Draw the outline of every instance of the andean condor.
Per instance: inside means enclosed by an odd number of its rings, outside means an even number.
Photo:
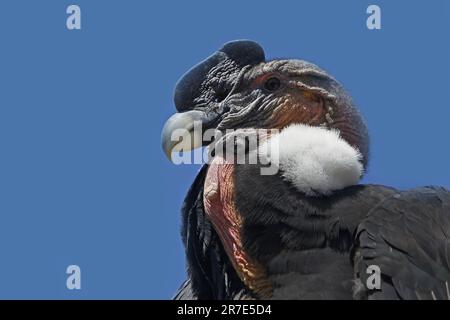
[[[280,170],[274,175],[262,175],[258,164],[222,164],[214,160],[202,168],[187,194],[182,209],[182,237],[186,249],[188,277],[175,295],[175,299],[450,299],[450,191],[439,187],[426,187],[404,191],[380,185],[363,185],[358,183],[368,163],[369,149],[368,133],[362,117],[341,85],[327,73],[311,63],[299,60],[280,60],[266,61],[263,50],[256,42],[240,40],[228,43],[211,56],[187,72],[176,85],[173,99],[178,112],[166,122],[162,135],[163,150],[170,156],[177,147],[177,141],[172,141],[170,133],[179,128],[193,130],[193,121],[202,121],[203,129],[280,129],[278,133],[266,137],[266,141],[277,141]],[[367,287],[368,266],[378,266],[381,273],[381,289]]]

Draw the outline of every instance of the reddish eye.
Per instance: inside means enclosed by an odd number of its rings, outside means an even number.
[[[279,78],[275,77],[270,77],[265,81],[264,86],[265,89],[271,92],[278,90],[281,86],[281,82]]]

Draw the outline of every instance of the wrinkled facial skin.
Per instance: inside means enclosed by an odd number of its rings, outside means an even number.
[[[237,41],[224,46],[226,54],[221,51],[210,57],[208,63],[203,63],[187,72],[177,85],[175,92],[175,103],[178,110],[185,113],[187,118],[195,111],[197,121],[200,113],[204,129],[215,128],[220,130],[247,128],[281,129],[291,124],[299,123],[339,130],[343,138],[350,144],[359,149],[363,157],[364,167],[368,163],[368,133],[362,117],[341,85],[325,72],[313,64],[299,60],[277,60],[265,62],[263,50],[256,43],[250,42],[244,43]],[[239,55],[245,49],[250,53]],[[175,126],[166,126],[167,131]]]
[[[194,128],[194,122],[201,122],[204,130],[216,128],[228,110],[225,109],[228,104],[222,103],[229,94],[243,70],[259,64],[265,60],[263,49],[256,43],[252,41],[240,40],[227,43],[218,51],[186,72],[177,83],[174,93],[174,102],[178,112],[167,120],[162,131],[162,148],[170,160],[172,151],[179,142],[172,140],[172,133],[179,129],[192,132]]]
[[[227,97],[243,69],[253,65],[256,65],[265,60],[263,49],[256,43],[249,41],[235,41],[226,44],[218,51],[185,73],[178,82],[175,88],[174,97],[174,102],[176,107],[179,112],[183,112],[193,110],[199,110],[208,114],[208,118],[213,118],[224,113],[222,101]]]
[[[325,99],[329,98],[325,92],[316,88],[316,84],[311,84],[315,77],[320,78],[322,74],[311,68],[305,68],[305,62],[293,60],[283,60],[259,64],[243,73],[231,93],[223,103],[229,111],[218,126],[221,129],[248,127],[271,129],[281,129],[293,123],[306,123],[317,126],[319,125],[326,126],[326,112]],[[301,72],[296,67],[304,68]]]
[[[208,113],[211,113],[210,118],[224,114],[222,101],[225,99],[233,86],[238,76],[241,69],[232,59],[226,59],[221,61],[206,74],[200,84],[197,91],[189,97],[182,96],[186,89],[177,87],[178,96],[175,97],[176,104],[178,111],[195,110],[202,110]]]
[[[230,94],[222,103],[222,109],[227,111],[218,125],[218,129],[257,128],[274,129],[281,129],[295,123],[299,123],[339,130],[343,138],[353,146],[358,148],[364,157],[364,162],[367,163],[368,153],[368,136],[366,127],[358,110],[354,107],[350,98],[339,83],[326,73],[314,65],[304,61],[296,60],[278,60],[260,64],[247,70],[243,73]]]

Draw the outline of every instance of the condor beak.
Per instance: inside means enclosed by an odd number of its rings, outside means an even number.
[[[205,112],[197,110],[194,110],[172,115],[166,122],[163,128],[161,137],[163,150],[169,160],[172,161],[172,152],[189,151],[203,146],[203,139],[202,139],[204,127],[209,127],[210,121]]]
[[[165,124],[162,131],[162,147],[167,157],[172,161],[172,156],[173,152],[188,151],[210,143],[204,142],[202,138],[204,130],[216,127],[223,115],[223,110],[212,107],[212,102],[205,105],[198,105],[198,98],[204,91],[209,89],[214,91],[211,86],[204,88],[204,81],[208,76],[212,70],[220,65],[224,74],[236,76],[245,66],[252,66],[264,61],[264,51],[257,43],[247,40],[238,40],[227,43],[215,53],[195,66],[182,76],[175,87],[174,96],[174,100],[175,106],[178,112],[169,118]],[[221,80],[224,87],[232,87],[234,79],[230,76]]]

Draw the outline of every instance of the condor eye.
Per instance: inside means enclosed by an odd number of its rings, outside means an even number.
[[[264,86],[265,89],[272,92],[278,90],[281,86],[281,80],[276,77],[271,77],[265,81]]]

